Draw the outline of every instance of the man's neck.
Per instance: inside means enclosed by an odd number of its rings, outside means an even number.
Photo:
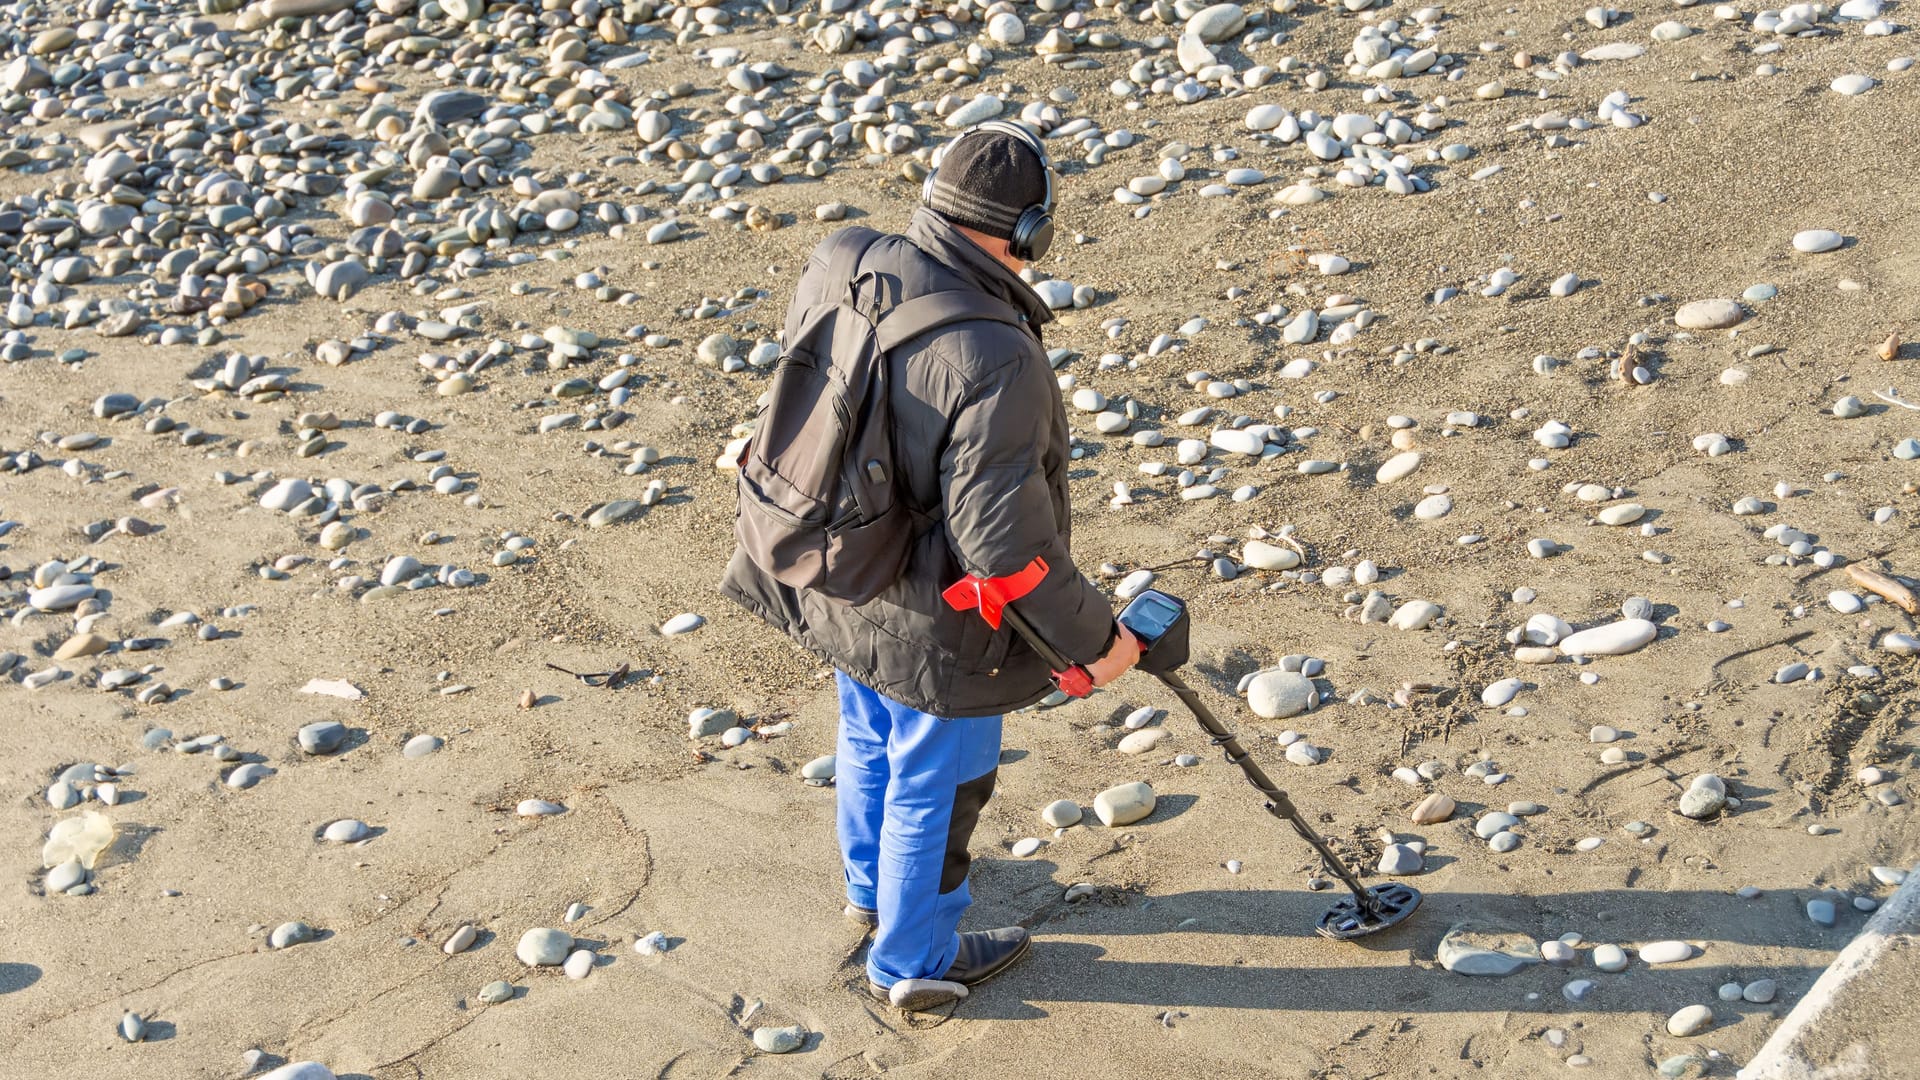
[[[1021,274],[1027,264],[1011,254],[1008,240],[990,236],[973,228],[955,223],[954,227],[976,245],[1016,275]]]

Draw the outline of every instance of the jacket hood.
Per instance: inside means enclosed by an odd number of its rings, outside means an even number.
[[[915,212],[905,235],[928,256],[953,270],[983,291],[1011,304],[1026,317],[1030,326],[1036,329],[1054,320],[1053,312],[1026,282],[979,246],[937,212],[921,205]]]

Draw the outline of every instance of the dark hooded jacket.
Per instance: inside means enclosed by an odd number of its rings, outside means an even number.
[[[1052,314],[1029,286],[943,218],[923,206],[904,235],[882,237],[862,257],[860,269],[877,273],[886,303],[944,290],[975,288],[1012,305],[1027,320],[1025,329],[990,320],[950,324],[903,343],[888,355],[897,482],[907,503],[937,521],[916,539],[902,577],[882,594],[858,606],[784,586],[737,549],[721,582],[721,591],[857,681],[909,707],[944,717],[993,715],[1032,704],[1052,690],[1047,665],[1005,625],[993,631],[977,612],[957,612],[942,599],[942,591],[966,574],[1000,577],[1015,574],[1039,556],[1050,568],[1040,584],[1014,605],[1048,643],[1070,660],[1090,664],[1110,647],[1115,625],[1110,603],[1075,567],[1069,553],[1069,431],[1062,401],[1038,335]],[[816,252],[803,271],[792,304],[796,312],[827,301],[826,267]]]

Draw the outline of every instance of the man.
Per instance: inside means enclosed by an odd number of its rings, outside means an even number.
[[[866,968],[872,995],[910,1010],[954,1000],[1019,959],[1030,943],[1023,927],[956,933],[967,905],[968,840],[995,782],[1003,713],[1030,705],[1052,691],[1047,666],[1024,641],[944,602],[942,592],[962,577],[1005,578],[1044,560],[1046,573],[1014,604],[1045,640],[1102,686],[1136,662],[1140,644],[1115,619],[1107,599],[1075,568],[1069,553],[1068,424],[1038,333],[1052,313],[1018,274],[1051,240],[1052,185],[1042,144],[1023,127],[996,122],[966,131],[945,148],[905,235],[878,239],[858,263],[892,304],[942,290],[975,289],[1017,311],[1016,323],[974,319],[934,329],[891,350],[886,368],[899,496],[935,523],[914,538],[903,575],[879,596],[858,606],[784,586],[736,551],[721,590],[836,667],[841,714],[837,747],[838,829],[846,879],[847,917],[875,928]],[[796,314],[832,300],[836,290],[818,253],[804,271],[792,304]]]

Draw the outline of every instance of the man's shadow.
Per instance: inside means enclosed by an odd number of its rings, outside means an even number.
[[[1462,892],[1429,892],[1410,919],[1378,934],[1345,942],[1318,937],[1314,927],[1345,890],[1201,890],[1155,897],[1107,887],[1078,902],[1066,902],[1050,862],[1027,860],[1010,875],[997,866],[988,872],[1012,888],[973,889],[976,900],[997,894],[1009,899],[980,905],[962,929],[1000,923],[1013,910],[1040,903],[1021,923],[1034,932],[1033,955],[960,1006],[972,1018],[1019,1020],[1046,1018],[1052,1002],[1139,1005],[1158,1009],[1215,1008],[1303,1011],[1469,1012],[1482,1010],[1494,984],[1505,1008],[1545,1015],[1650,1011],[1652,983],[1680,986],[1712,1006],[1722,1028],[1751,1013],[1771,1018],[1825,969],[1804,964],[1717,962],[1714,943],[1736,943],[1837,952],[1864,923],[1866,915],[1845,918],[1838,928],[1819,928],[1804,917],[1805,890],[1779,890],[1748,901],[1724,892],[1616,889],[1532,896]],[[1524,934],[1542,943],[1574,929],[1585,935],[1577,964],[1565,968],[1538,963],[1502,979],[1454,975],[1433,962],[1441,937],[1466,920]],[[1691,960],[1655,971],[1636,957],[1624,971],[1609,974],[1592,966],[1591,946],[1607,942],[1629,946],[1666,938],[1706,943],[1705,951]],[[1311,959],[1288,965],[1178,960],[1183,935],[1214,934],[1247,938],[1246,960],[1279,951]],[[1750,981],[1764,975],[1782,985],[1776,1003],[1723,1002],[1713,992],[1721,983]],[[1076,938],[1168,936],[1152,959],[1110,959],[1109,947]],[[1570,1003],[1561,988],[1579,978],[1597,984],[1585,1000]],[[1298,939],[1279,946],[1270,939]]]

